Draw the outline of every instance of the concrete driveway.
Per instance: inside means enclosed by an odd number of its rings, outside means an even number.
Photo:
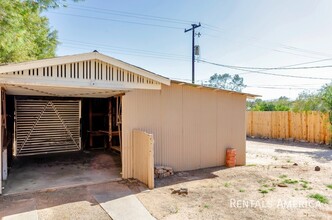
[[[135,194],[147,189],[141,183],[135,182],[121,181],[119,182],[111,182],[86,186],[81,186],[69,188],[64,188],[56,190],[48,190],[31,193],[20,194],[4,196],[0,197],[0,217],[5,220],[12,219],[32,220],[37,219],[50,219],[54,220],[79,219],[96,219],[100,220],[107,219],[154,219],[137,198]]]

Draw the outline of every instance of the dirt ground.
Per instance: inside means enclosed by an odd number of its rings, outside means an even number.
[[[0,196],[0,217],[10,217],[17,219],[110,219],[109,215],[98,202],[95,196],[101,193],[109,194],[125,185],[131,190],[156,219],[276,219],[332,219],[332,190],[326,186],[332,184],[332,149],[322,146],[303,143],[284,143],[276,141],[248,139],[247,144],[247,165],[233,168],[218,167],[186,172],[178,172],[173,176],[156,180],[156,186],[155,190],[149,190],[140,183],[127,181],[114,182],[85,186],[47,190],[33,193],[26,193],[19,195]],[[308,197],[312,194],[320,194],[329,200],[329,204],[324,204]],[[188,195],[171,194],[172,190],[181,188],[188,188]],[[315,166],[319,166],[321,171],[314,171]],[[279,183],[283,183],[284,187],[278,187]]]
[[[332,190],[326,186],[332,184],[332,149],[325,146],[303,143],[284,143],[280,141],[260,140],[248,139],[247,144],[247,166],[231,168],[219,167],[194,171],[177,173],[173,176],[156,181],[156,189],[142,192],[137,195],[140,200],[153,216],[159,219],[332,219]],[[330,201],[328,205],[308,197],[313,194],[320,194]],[[172,190],[181,188],[188,188],[188,195],[171,194]],[[321,171],[315,171],[315,166],[319,166]]]

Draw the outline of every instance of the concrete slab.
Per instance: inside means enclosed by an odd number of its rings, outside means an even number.
[[[135,195],[130,195],[128,196],[127,196],[110,201],[106,202],[100,204],[106,212],[110,215],[112,219],[117,220],[151,220],[155,219],[147,210],[143,205],[137,198]]]
[[[38,220],[38,215],[36,210],[32,210],[34,211],[30,211],[22,213],[12,215],[3,217],[2,220]]]
[[[121,162],[120,155],[113,154],[103,151],[101,152],[93,152],[87,153],[79,152],[63,155],[56,155],[22,158],[15,163],[10,171],[3,193],[5,195],[29,192],[33,192],[41,190],[75,186],[92,184],[106,182],[112,180],[117,180],[121,179]]]
[[[31,198],[33,199],[20,199],[12,202],[6,205],[3,205],[0,210],[0,219],[7,220],[15,220],[19,219],[30,220],[38,220],[38,215],[36,209],[36,204],[35,199]]]
[[[106,184],[101,184],[94,186],[88,187],[88,190],[104,210],[109,214],[112,219],[117,220],[144,220],[155,219],[147,210],[143,205],[126,185],[117,183],[117,182]]]

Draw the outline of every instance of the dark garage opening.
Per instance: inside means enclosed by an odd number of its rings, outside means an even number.
[[[121,154],[119,150],[121,142],[121,97],[103,98],[105,99],[93,98],[86,98],[78,99],[51,97],[19,97],[7,95],[6,100],[7,129],[6,140],[7,151],[8,177],[5,182],[3,194],[10,194],[35,191],[46,189],[98,183],[121,179]],[[19,99],[24,100],[36,100],[51,101],[51,104],[45,104],[44,108],[45,112],[34,117],[34,120],[39,117],[40,122],[43,118],[45,123],[32,123],[32,126],[39,127],[41,133],[30,135],[35,138],[29,145],[29,150],[23,149],[30,155],[19,155],[14,146],[17,144],[17,126],[22,126],[17,121],[17,103],[15,104]],[[51,146],[50,142],[45,141],[48,131],[55,134],[58,134],[61,122],[66,129],[71,129],[72,124],[66,124],[66,113],[69,121],[72,113],[68,113],[66,109],[61,112],[59,109],[66,100],[76,100],[80,102],[80,119],[78,125],[80,140],[80,148],[66,152],[65,142],[61,144],[54,139],[50,140],[56,144],[48,149],[51,151],[42,151],[42,148]],[[53,121],[52,117],[56,118],[56,114],[59,117],[64,116],[63,122]],[[42,141],[36,143],[37,148],[34,148],[33,141],[38,140],[34,137],[39,137]],[[63,147],[64,152],[54,150],[57,146]],[[36,106],[29,108],[24,112],[32,111]],[[29,138],[24,139],[27,144],[30,140]],[[51,119],[45,118],[46,112]],[[59,126],[52,127],[52,124],[59,124]],[[26,112],[28,118],[33,116]],[[54,110],[48,106],[54,105]],[[45,102],[41,102],[37,105],[41,105]],[[51,127],[47,131],[47,125]]]

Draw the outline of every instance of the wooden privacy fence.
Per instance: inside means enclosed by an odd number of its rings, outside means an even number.
[[[315,111],[309,112],[301,112],[297,113],[293,112],[277,111],[264,112],[258,111],[247,111],[247,136],[267,137],[274,139],[287,139],[302,140],[314,143],[320,143],[329,144],[331,141],[331,132],[328,113],[324,113]]]
[[[139,180],[147,185],[150,189],[154,189],[154,142],[153,135],[137,130],[133,130],[132,136],[133,140],[133,177]]]

